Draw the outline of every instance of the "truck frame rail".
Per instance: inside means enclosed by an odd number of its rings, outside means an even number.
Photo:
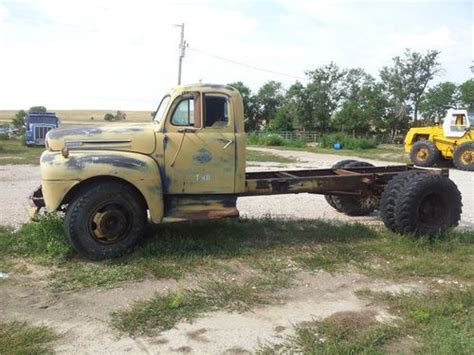
[[[425,173],[449,177],[449,169],[425,169],[408,165],[394,165],[392,166],[369,167],[355,168],[320,169],[298,170],[269,171],[261,172],[246,172],[246,191],[240,196],[284,194],[301,193],[305,192],[309,193],[331,195],[341,195],[358,196],[368,191],[376,194],[380,194],[389,180],[400,173],[411,170],[421,171]]]

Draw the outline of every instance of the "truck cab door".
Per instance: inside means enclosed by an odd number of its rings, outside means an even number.
[[[165,192],[169,194],[226,194],[235,192],[235,166],[236,158],[234,121],[232,103],[229,97],[221,94],[205,93],[191,93],[176,98],[172,104],[165,126],[165,150],[164,155],[165,165]]]

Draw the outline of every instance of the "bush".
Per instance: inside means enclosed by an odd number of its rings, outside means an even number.
[[[253,133],[247,134],[247,143],[250,145],[254,145],[277,146],[282,146],[295,147],[302,148],[306,146],[305,140],[297,139],[292,140],[286,139],[277,134],[270,134],[272,133],[258,135]]]
[[[333,148],[335,143],[342,143],[342,149],[355,150],[360,150],[369,149],[377,147],[377,143],[374,139],[364,138],[357,138],[351,137],[341,133],[336,133],[332,134],[328,134],[321,137],[320,146],[323,148]]]
[[[26,146],[26,139],[25,135],[21,135],[20,138],[20,142],[22,146]]]

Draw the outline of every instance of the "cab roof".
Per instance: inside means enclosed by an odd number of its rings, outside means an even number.
[[[207,92],[216,92],[216,91],[224,93],[230,96],[240,95],[239,91],[231,86],[219,84],[199,83],[194,84],[178,85],[170,91],[178,94],[184,92],[194,91]]]

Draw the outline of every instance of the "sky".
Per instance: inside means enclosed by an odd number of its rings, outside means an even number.
[[[95,109],[154,110],[160,99],[177,81],[180,30],[175,24],[185,23],[185,38],[189,45],[183,63],[183,83],[207,82],[224,84],[241,80],[255,91],[268,80],[281,81],[286,88],[297,80],[305,82],[305,71],[333,62],[344,68],[360,67],[376,77],[383,66],[390,65],[394,56],[401,55],[406,48],[422,52],[432,49],[441,50],[440,60],[444,71],[433,83],[447,80],[460,83],[473,77],[470,68],[473,63],[474,10],[472,1],[445,0],[441,1],[391,1],[245,0],[236,1],[208,0],[160,0],[0,0],[0,109],[18,109],[38,105],[54,109]],[[223,58],[274,72],[261,71],[217,58]]]

